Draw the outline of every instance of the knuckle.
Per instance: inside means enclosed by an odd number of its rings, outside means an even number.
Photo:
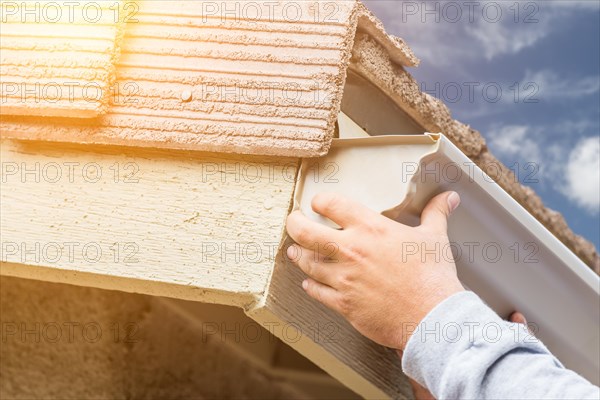
[[[302,264],[302,268],[305,273],[309,276],[315,278],[316,270],[314,263],[310,260],[306,258],[303,258]]]
[[[310,231],[303,226],[297,226],[292,232],[291,234],[297,243],[308,243],[310,240]]]
[[[310,282],[308,288],[310,295],[318,301],[322,303],[323,303],[323,297],[321,289],[318,286],[311,283]]]
[[[380,236],[387,235],[388,233],[387,225],[381,221],[373,221],[366,224],[365,225],[365,229],[367,230],[368,234],[373,235]]]
[[[364,249],[359,245],[355,243],[350,243],[340,248],[340,252],[347,260],[357,262],[361,260],[364,256]]]
[[[319,193],[313,198],[312,205],[313,209],[318,210],[324,212],[328,212],[333,210],[342,206],[343,200],[340,195],[333,193]]]
[[[340,247],[338,243],[334,242],[328,242],[322,246],[322,251],[321,249],[319,254],[323,256],[325,260],[330,261],[330,262],[335,260],[338,256],[340,249]]]
[[[354,280],[354,276],[351,274],[353,273],[345,272],[338,275],[338,284],[341,290],[346,290],[352,287]]]
[[[348,296],[344,294],[340,296],[337,302],[339,312],[343,315],[345,316],[349,316],[350,315],[352,311],[352,307],[351,302]]]

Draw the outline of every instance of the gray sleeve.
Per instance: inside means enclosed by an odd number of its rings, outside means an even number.
[[[461,292],[450,297],[433,309],[418,326],[410,338],[404,352],[402,365],[406,374],[427,388],[438,399],[600,399],[600,389],[572,371],[566,369],[547,349],[542,343],[531,336],[523,325],[504,321],[473,292]]]

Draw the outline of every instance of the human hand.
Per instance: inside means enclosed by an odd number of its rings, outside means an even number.
[[[439,303],[456,293],[464,290],[457,277],[455,264],[448,246],[447,219],[460,202],[459,195],[451,191],[435,196],[423,210],[420,227],[410,227],[396,222],[358,203],[338,195],[324,193],[313,197],[312,206],[314,211],[338,224],[343,230],[337,230],[310,220],[299,211],[295,211],[287,218],[287,232],[297,244],[288,248],[288,256],[310,277],[303,282],[303,287],[309,295],[344,316],[361,334],[382,345],[403,350],[415,326]]]

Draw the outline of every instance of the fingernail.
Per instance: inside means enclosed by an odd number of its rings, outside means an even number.
[[[461,201],[460,197],[457,192],[452,192],[448,197],[447,201],[449,206],[450,213],[454,212],[458,206],[459,206]]]
[[[292,245],[288,247],[287,252],[286,252],[289,259],[292,260],[296,257],[296,250],[295,245]]]
[[[308,286],[308,280],[304,280],[302,283],[302,288],[305,290],[307,290]]]

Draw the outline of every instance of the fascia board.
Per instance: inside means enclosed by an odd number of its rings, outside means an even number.
[[[460,280],[471,290],[477,293],[500,315],[506,318],[514,310],[521,311],[534,326],[535,334],[565,365],[598,385],[600,374],[600,279],[588,267],[493,180],[479,168],[442,134],[395,136],[359,137],[345,138],[343,130],[340,139],[335,139],[329,156],[303,160],[294,198],[294,208],[301,210],[312,219],[332,226],[336,225],[311,211],[310,201],[315,194],[322,191],[339,193],[361,202],[391,218],[410,225],[418,225],[420,212],[431,197],[446,190],[460,192],[462,202],[449,221],[449,236],[452,243],[461,248],[462,255],[456,259]],[[443,169],[453,169],[454,173],[442,173]],[[460,179],[455,177],[457,170],[461,171]]]

